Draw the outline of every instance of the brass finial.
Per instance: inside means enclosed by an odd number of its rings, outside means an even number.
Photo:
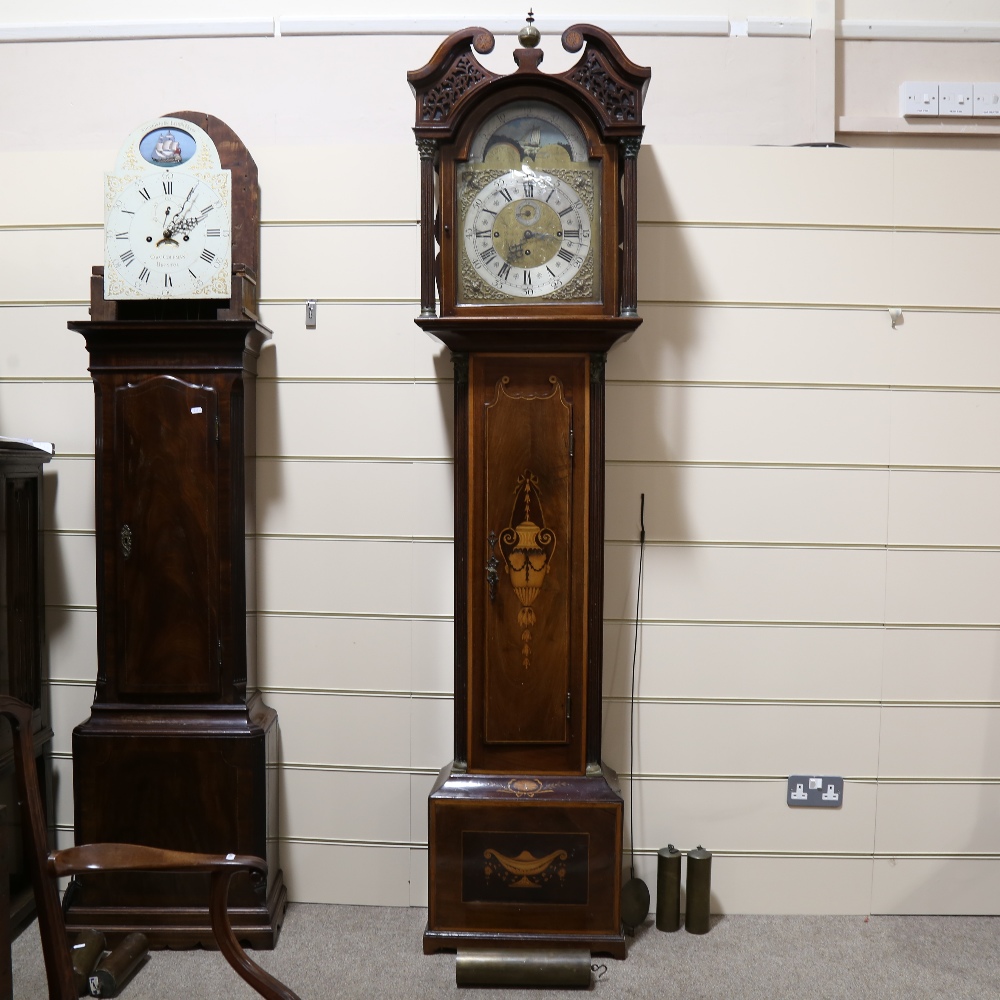
[[[522,46],[528,48],[532,48],[538,45],[541,37],[539,30],[534,25],[533,10],[530,9],[526,19],[527,23],[518,33],[518,39]]]

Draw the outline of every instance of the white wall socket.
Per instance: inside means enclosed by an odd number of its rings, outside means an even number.
[[[974,97],[974,115],[979,116],[1000,116],[1000,83],[973,83]]]
[[[948,117],[955,116],[1000,117],[1000,82],[952,83],[925,81],[909,81],[899,85],[899,113],[901,117],[922,117],[931,116]]]
[[[969,83],[940,83],[938,88],[939,98],[939,116],[973,116],[973,85]]]
[[[900,117],[924,116],[938,116],[938,82],[905,82],[900,85],[899,92]]]

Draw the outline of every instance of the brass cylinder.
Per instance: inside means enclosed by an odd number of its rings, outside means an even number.
[[[671,844],[658,851],[657,866],[657,899],[655,924],[659,931],[677,931],[681,926],[680,903],[681,863],[682,853]]]
[[[136,969],[148,952],[148,941],[144,934],[135,932],[128,935],[103,958],[91,975],[89,981],[91,995],[99,997],[115,997],[128,979]]]
[[[698,934],[708,933],[710,926],[711,888],[711,854],[700,845],[687,853],[686,910],[685,928],[688,932]]]
[[[482,949],[458,950],[456,961],[456,986],[563,987],[588,987],[591,982],[591,955],[589,950],[552,948],[496,949]]]
[[[102,954],[105,948],[106,940],[102,932],[95,930],[83,930],[78,936],[71,949],[71,960],[74,980],[78,996],[83,996],[89,994],[89,977]]]

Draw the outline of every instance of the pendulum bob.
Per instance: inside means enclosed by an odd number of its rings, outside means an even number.
[[[649,913],[650,899],[649,889],[645,882],[637,877],[632,877],[623,884],[621,895],[621,909],[622,921],[627,933],[633,936],[636,928],[645,920]]]
[[[687,856],[686,913],[685,927],[688,932],[698,934],[708,933],[710,926],[711,882],[711,868],[712,854],[699,845],[696,849],[689,851]]]
[[[665,931],[677,931],[681,925],[680,908],[681,852],[672,845],[667,847],[658,851],[657,866],[657,902],[655,923],[658,930]]]

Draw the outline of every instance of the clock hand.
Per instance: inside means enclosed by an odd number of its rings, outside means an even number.
[[[172,231],[167,225],[167,219],[171,210],[169,206],[165,210],[162,226],[167,227],[163,229],[163,238],[157,241],[156,246],[158,247],[165,243],[171,243],[174,245],[179,245],[172,238]]]
[[[185,198],[179,210],[174,214],[168,227],[164,231],[164,237],[169,238],[183,226],[183,218],[188,209],[188,204],[196,188],[192,187]]]

